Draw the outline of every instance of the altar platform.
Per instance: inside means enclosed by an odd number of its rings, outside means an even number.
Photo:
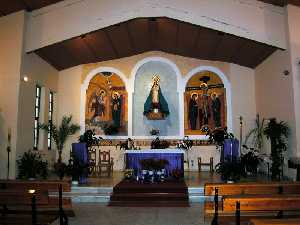
[[[114,186],[116,186],[124,177],[124,172],[118,171],[114,171],[112,177],[88,178],[88,183],[83,185],[73,185],[70,193],[64,193],[71,197],[73,203],[101,203],[108,204]],[[220,176],[216,173],[211,173],[207,171],[200,171],[202,172],[194,171],[185,171],[184,180],[188,188],[189,200],[190,203],[201,203],[205,201],[204,192],[204,183],[216,183],[221,182]],[[248,178],[240,181],[242,182],[251,181],[267,181],[269,178],[265,175],[260,175],[254,179],[255,178]]]
[[[92,178],[88,178],[88,183],[83,185],[73,186],[71,191],[68,195],[72,198],[72,203],[108,203],[114,186],[116,186],[124,177],[124,172],[118,171],[114,171],[112,176],[110,177]],[[200,171],[202,172],[194,171],[185,171],[184,180],[188,188],[189,200],[191,202],[197,202],[199,203],[204,201],[204,184],[214,182],[220,182],[221,180],[219,175],[215,173],[211,173],[207,171]]]

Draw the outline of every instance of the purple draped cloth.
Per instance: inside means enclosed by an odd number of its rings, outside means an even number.
[[[144,159],[150,159],[150,158],[158,160],[159,159],[163,159],[168,160],[169,164],[165,166],[166,173],[167,175],[171,175],[172,171],[177,169],[180,170],[180,171],[183,176],[184,172],[184,154],[182,153],[126,153],[126,169],[133,169],[135,172],[135,174],[139,174],[141,172],[142,168],[140,164],[140,161]]]
[[[72,151],[75,157],[79,160],[82,165],[84,165],[88,164],[88,154],[87,150],[86,145],[85,143],[73,143],[72,146]],[[83,173],[79,178],[79,182],[80,184],[84,184],[87,183],[87,173]]]
[[[239,141],[236,139],[225,139],[223,148],[223,152],[222,156],[221,161],[228,160],[239,159],[240,155],[239,150]]]

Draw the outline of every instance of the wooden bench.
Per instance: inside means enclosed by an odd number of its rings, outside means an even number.
[[[219,189],[218,190],[218,194],[221,196],[228,195],[255,194],[255,195],[264,194],[300,194],[300,182],[261,182],[257,183],[253,182],[249,182],[245,183],[236,183],[232,184],[222,183],[206,183],[204,187],[204,192],[205,196],[214,196],[215,194],[215,188]]]
[[[36,193],[48,193],[48,204],[46,205],[42,204],[38,207],[44,208],[42,207],[57,207],[59,202],[58,193],[59,188],[60,184],[62,187],[62,191],[66,193],[71,191],[71,182],[67,180],[57,181],[59,180],[46,180],[48,181],[42,180],[43,181],[37,180],[32,181],[22,180],[0,180],[0,191],[3,190],[10,190],[22,192],[26,192],[29,190],[36,190]],[[63,196],[63,207],[67,210],[71,210],[72,208],[72,203],[70,198],[68,197]],[[51,194],[56,194],[54,195]]]
[[[300,182],[274,182],[256,183],[253,182],[249,183],[223,184],[224,183],[211,184],[205,184],[205,196],[214,196],[216,191],[219,194],[215,196],[213,201],[211,197],[205,200],[205,217],[209,216],[219,217],[218,222],[222,221],[222,224],[231,224],[236,220],[237,210],[237,202],[239,202],[238,218],[244,222],[249,222],[250,219],[257,218],[271,218],[282,217],[283,213],[288,216],[300,216]],[[218,213],[215,212],[216,206],[218,207]],[[216,203],[216,199],[218,199],[218,204]]]
[[[298,218],[290,218],[286,219],[251,219],[250,221],[250,225],[299,225],[300,223],[300,219]]]
[[[35,181],[7,180],[0,180],[0,205],[2,209],[0,207],[0,212],[2,216],[0,220],[0,225],[2,225],[1,221],[5,224],[18,224],[18,220],[23,224],[30,224],[34,220],[29,217],[33,215],[32,200],[33,195],[28,192],[30,190],[34,190],[34,193],[36,212],[39,224],[48,224],[60,215],[62,216],[64,221],[68,222],[67,216],[74,216],[74,213],[72,209],[72,203],[70,198],[61,196],[63,192],[70,192],[71,188],[71,183],[68,181]],[[24,223],[22,223],[23,220],[19,218],[24,218]]]
[[[0,204],[2,208],[0,211],[1,215],[0,220],[0,225],[5,224],[12,224],[16,225],[21,224],[25,225],[38,224],[44,225],[49,224],[55,220],[58,216],[58,205],[54,208],[49,208],[49,201],[47,192],[39,192],[31,193],[18,190],[0,190]],[[48,211],[38,209],[43,205]]]

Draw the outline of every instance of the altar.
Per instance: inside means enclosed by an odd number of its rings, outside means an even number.
[[[175,170],[178,170],[183,176],[184,172],[184,150],[180,149],[144,149],[142,150],[126,150],[125,153],[126,169],[133,169],[135,172],[135,174],[139,173],[142,169],[140,164],[140,160],[153,158],[154,159],[164,159],[168,161],[169,163],[165,166],[166,174],[169,175]]]

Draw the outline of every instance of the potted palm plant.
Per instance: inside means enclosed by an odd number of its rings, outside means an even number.
[[[271,178],[274,180],[280,180],[281,176],[281,172],[283,161],[283,152],[287,150],[287,140],[289,133],[289,129],[288,125],[284,122],[283,121],[277,122],[276,118],[271,118],[268,124],[267,125],[264,129],[264,133],[271,143],[271,158],[272,162],[271,169]]]
[[[40,128],[48,132],[50,131],[52,135],[53,141],[55,142],[58,152],[58,159],[56,164],[55,165],[55,170],[58,174],[61,179],[62,179],[64,175],[64,171],[66,167],[66,166],[62,161],[62,152],[65,144],[69,136],[73,135],[78,131],[80,130],[80,126],[72,123],[72,117],[71,115],[69,116],[63,116],[60,126],[58,127],[51,123],[47,124],[42,124],[41,123]]]

